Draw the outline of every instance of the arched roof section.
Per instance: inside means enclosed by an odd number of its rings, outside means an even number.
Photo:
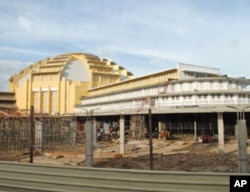
[[[65,66],[62,72],[62,76],[71,81],[89,81],[90,79],[87,67],[86,66],[81,60],[71,60],[73,61],[69,61]]]
[[[84,53],[67,53],[63,54],[41,60],[27,67],[17,74],[13,75],[9,80],[11,87],[15,84],[21,84],[25,81],[30,79],[30,74],[37,73],[44,73],[49,72],[52,67],[54,73],[60,73],[62,78],[63,77],[69,80],[74,81],[90,81],[90,71],[94,72],[98,72],[98,69],[101,69],[105,71],[110,74],[120,75],[120,81],[123,80],[134,78],[134,75],[123,67],[119,65],[112,61],[103,58],[99,58],[98,56],[92,54]]]

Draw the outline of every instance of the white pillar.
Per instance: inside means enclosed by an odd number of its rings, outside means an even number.
[[[218,139],[219,149],[219,153],[224,153],[224,125],[223,118],[223,114],[222,112],[218,112],[217,114],[218,130]]]
[[[197,117],[195,114],[194,125],[194,140],[197,141]]]
[[[161,139],[161,135],[160,134],[162,130],[162,122],[160,121],[158,121],[158,138]]]
[[[120,154],[124,155],[125,153],[125,124],[124,115],[121,115],[120,118]]]

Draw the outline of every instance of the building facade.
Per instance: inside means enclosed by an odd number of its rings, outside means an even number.
[[[77,106],[76,107],[76,113],[80,113],[82,108],[89,108],[87,109],[99,108],[98,113],[105,113],[110,114],[114,112],[119,113],[133,113],[142,111],[150,107],[157,113],[173,113],[185,111],[196,111],[210,112],[216,108],[226,110],[227,106],[233,105],[234,106],[243,106],[250,105],[250,91],[246,89],[250,82],[248,79],[242,78],[214,77],[208,78],[197,78],[178,80],[172,80],[165,84],[158,84],[130,90],[125,90],[110,94],[105,95],[82,97],[82,104]]]
[[[169,108],[172,108],[171,112],[176,108],[186,108],[191,111],[194,106],[206,107],[213,106],[221,106],[227,104],[233,104],[237,105],[242,104],[247,104],[248,100],[248,96],[247,87],[249,83],[249,80],[242,78],[229,78],[226,76],[220,76],[220,69],[186,64],[178,64],[177,68],[164,71],[136,78],[101,87],[89,89],[89,97],[81,97],[81,104],[76,106],[76,113],[80,113],[82,108],[99,108],[98,112],[103,113],[111,113],[115,111],[119,113],[125,112],[126,110],[131,113],[142,111],[148,108],[149,106],[162,113],[169,112]],[[244,96],[245,100],[240,98]]]
[[[149,108],[152,112],[153,127],[157,132],[163,129],[168,130],[174,133],[193,133],[194,135],[215,134],[224,135],[224,133],[231,135],[235,134],[234,127],[237,121],[236,116],[237,109],[244,109],[248,113],[250,104],[250,94],[248,87],[250,83],[249,79],[243,78],[235,78],[220,74],[220,70],[215,68],[185,64],[181,63],[175,68],[154,73],[139,77],[135,77],[132,73],[115,63],[91,54],[79,53],[71,53],[59,55],[54,57],[39,61],[23,70],[18,74],[12,76],[9,81],[10,90],[15,92],[17,107],[21,110],[28,110],[32,104],[36,112],[41,113],[68,115],[77,117],[79,122],[82,123],[90,116],[95,117],[96,127],[105,125],[107,127],[113,123],[118,124],[121,116],[124,117],[125,126],[132,131],[132,137],[141,134],[142,130],[148,130],[148,114]],[[220,142],[224,142],[224,138],[220,138]],[[247,113],[246,118],[248,123],[249,117]]]
[[[177,68],[141,77],[126,81],[126,86],[121,82],[103,87],[95,88],[91,89],[88,97],[81,97],[81,104],[75,106],[75,112],[77,116],[86,115],[86,111],[91,111],[96,120],[102,122],[106,122],[110,121],[110,125],[114,121],[119,122],[121,117],[125,118],[127,122],[125,126],[130,130],[133,137],[137,138],[141,135],[146,133],[149,127],[148,121],[149,109],[152,116],[152,124],[154,132],[159,132],[163,130],[167,130],[175,134],[183,133],[194,134],[196,140],[197,136],[210,135],[218,135],[218,140],[222,147],[224,143],[224,135],[228,135],[232,136],[236,134],[235,127],[237,120],[237,110],[244,110],[247,123],[249,122],[250,92],[248,88],[250,80],[245,78],[235,78],[220,74],[220,69],[183,64],[179,64]],[[146,82],[142,85],[138,82]]]
[[[33,105],[36,113],[60,114],[73,113],[75,104],[79,104],[81,96],[89,96],[88,88],[98,87],[128,79],[133,78],[133,74],[117,64],[106,59],[100,58],[92,54],[80,53],[68,53],[45,59],[37,62],[24,69],[19,73],[12,76],[9,80],[9,90],[16,93],[16,103],[19,110],[29,111],[31,105]]]

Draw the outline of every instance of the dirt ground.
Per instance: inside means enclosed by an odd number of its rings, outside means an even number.
[[[153,170],[180,171],[205,172],[238,172],[238,148],[237,141],[234,137],[226,138],[224,149],[224,154],[219,153],[217,138],[214,137],[211,143],[203,143],[201,139],[195,142],[193,135],[182,135],[170,140],[165,140],[153,139]],[[96,145],[94,153],[94,167],[109,168],[136,169],[150,169],[149,148],[149,143],[148,139],[139,140],[131,139],[127,139],[125,147],[125,154],[122,158],[119,152],[119,139],[113,139],[112,141],[98,142]],[[45,152],[45,155],[41,157],[35,157],[35,163],[48,163],[81,166],[85,166],[85,162],[84,147],[75,147],[74,149],[70,149],[58,151],[53,151]],[[248,164],[250,167],[250,155],[248,155]],[[250,154],[250,147],[248,147],[248,154]],[[249,139],[247,143],[250,143]]]

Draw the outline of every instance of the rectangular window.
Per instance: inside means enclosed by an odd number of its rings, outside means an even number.
[[[51,106],[51,112],[54,113],[59,112],[57,110],[58,104],[57,100],[58,102],[58,92],[56,91],[52,91],[51,94],[51,103],[52,101]]]
[[[33,92],[34,104],[34,110],[35,112],[39,112],[39,92]]]
[[[42,94],[43,101],[42,110],[43,113],[48,113],[48,92],[47,91],[43,91]]]

